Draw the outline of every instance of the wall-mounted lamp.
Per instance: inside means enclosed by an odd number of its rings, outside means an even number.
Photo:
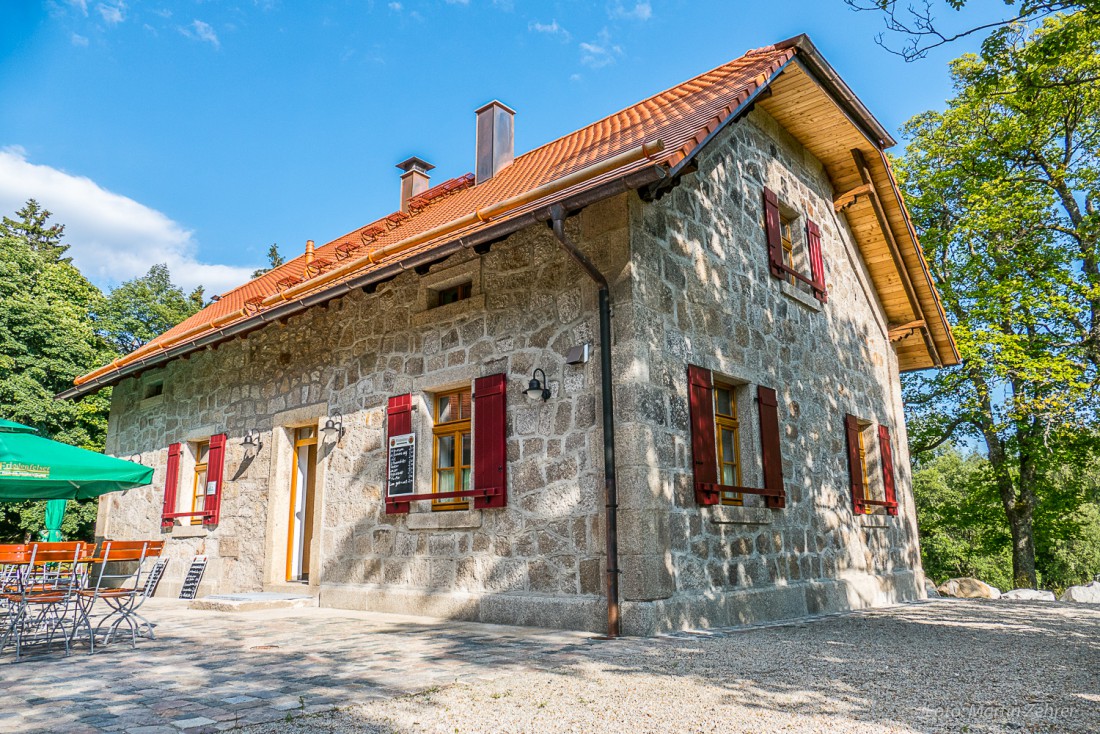
[[[251,455],[257,453],[262,447],[262,442],[259,433],[254,429],[249,429],[242,441],[241,445],[244,449],[247,455]]]
[[[533,376],[529,383],[529,387],[524,391],[530,400],[535,400],[541,399],[545,401],[549,399],[551,392],[548,386],[545,373],[541,368],[536,368],[533,373]],[[538,378],[538,373],[542,373],[542,382]]]
[[[345,430],[342,424],[342,415],[338,414],[335,419],[331,418],[327,419],[325,425],[320,429],[325,440],[334,438],[338,441],[343,435]]]

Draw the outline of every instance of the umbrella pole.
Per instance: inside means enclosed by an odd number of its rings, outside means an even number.
[[[45,512],[45,542],[56,542],[62,540],[61,527],[68,501],[64,499],[48,500]]]

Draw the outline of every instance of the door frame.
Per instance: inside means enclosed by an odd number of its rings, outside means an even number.
[[[284,580],[288,582],[301,582],[302,578],[292,578],[294,559],[294,543],[297,529],[296,510],[299,490],[298,479],[300,472],[300,450],[311,446],[315,447],[319,446],[318,428],[316,424],[292,427],[291,446],[292,451],[290,497],[288,518],[286,555]],[[312,453],[314,457],[312,470],[313,480],[313,488],[309,487],[310,468],[305,469],[306,485],[303,492],[304,497],[301,530],[302,543],[298,550],[304,566],[304,559],[312,556],[306,547],[306,543],[313,543],[313,528],[308,526],[310,520],[315,519],[316,513],[312,519],[307,510],[310,499],[316,504],[318,465],[316,448]],[[313,435],[306,438],[297,438],[303,429],[312,429]]]

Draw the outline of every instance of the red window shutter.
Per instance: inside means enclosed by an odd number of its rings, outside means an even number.
[[[506,437],[506,375],[502,373],[480,378],[474,381],[473,409],[473,489],[493,490],[493,494],[483,497],[475,497],[473,506],[477,509],[501,508],[507,505]]]
[[[388,438],[392,436],[404,435],[412,432],[412,401],[410,393],[389,398],[387,409],[387,440],[383,445],[388,447]],[[410,502],[392,502],[385,500],[385,514],[404,514],[410,512]],[[389,452],[387,448],[386,453],[386,480],[388,483],[389,469]]]
[[[807,220],[806,230],[811,269],[811,278],[814,297],[823,303],[827,303],[827,294],[821,242],[820,229],[812,220]]]
[[[759,386],[757,398],[761,439],[761,450],[764,481],[764,488],[768,490],[778,490],[784,495],[777,497],[765,497],[766,506],[775,509],[785,508],[785,491],[783,478],[777,396],[775,389]]]
[[[845,420],[845,426],[850,474],[850,482],[854,513],[859,514],[865,514],[865,488],[863,482],[863,473],[859,450],[859,436],[860,428],[857,417],[847,413]]]
[[[176,513],[179,464],[181,448],[181,443],[174,443],[169,446],[164,491],[164,500],[162,514],[162,527],[170,527],[174,525],[174,519],[168,515]]]
[[[222,490],[224,463],[226,442],[226,434],[219,434],[210,437],[207,461],[207,485],[214,483],[214,494],[207,492],[204,503],[204,524],[214,525],[218,524],[220,517],[220,505]]]
[[[689,405],[695,496],[699,505],[713,505],[719,502],[720,493],[716,488],[718,481],[717,452],[715,434],[712,376],[710,371],[690,364],[688,368],[689,390]]]
[[[774,192],[765,187],[763,192],[764,196],[765,228],[769,259],[769,266],[772,274],[777,277],[786,277],[783,268],[783,251],[781,237],[781,221],[778,198]]]
[[[878,430],[881,460],[882,465],[886,510],[889,515],[898,515],[898,508],[895,482],[895,478],[889,429],[886,425],[880,425]]]

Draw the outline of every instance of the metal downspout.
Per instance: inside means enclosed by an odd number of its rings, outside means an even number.
[[[585,271],[598,286],[599,306],[601,372],[601,386],[605,483],[605,513],[607,573],[607,638],[620,637],[619,576],[617,529],[617,496],[615,458],[612,382],[610,302],[608,281],[586,255],[577,248],[564,231],[565,209],[558,203],[550,208],[551,225],[555,236],[563,248]]]

